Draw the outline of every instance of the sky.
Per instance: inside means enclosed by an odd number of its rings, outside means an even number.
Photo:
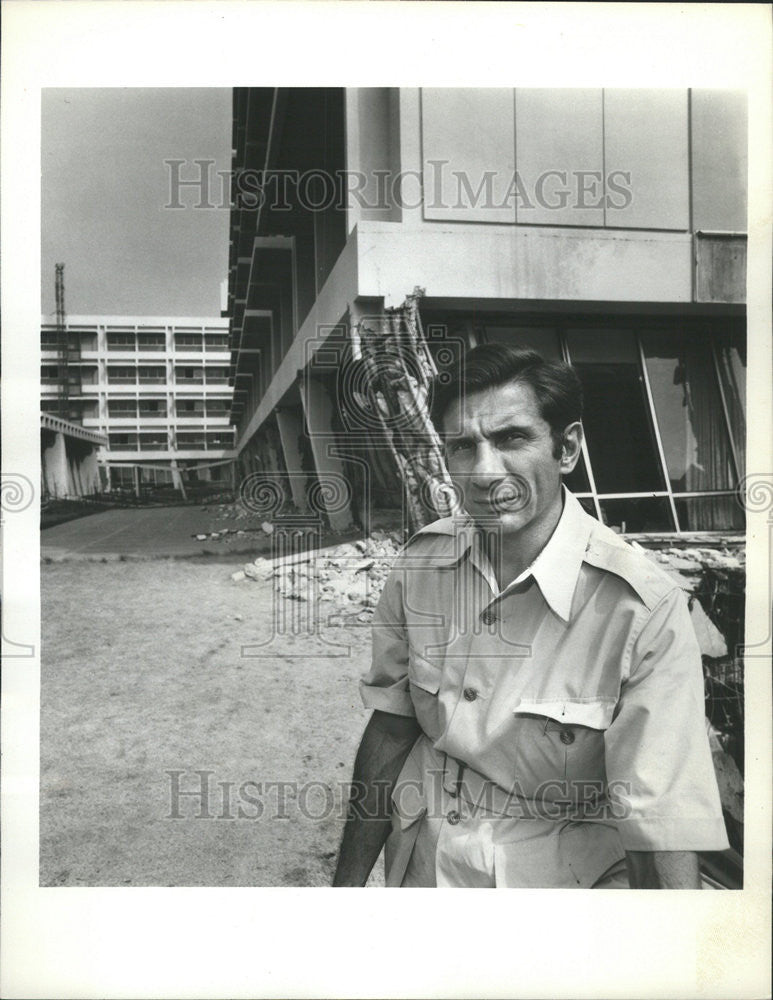
[[[227,276],[229,209],[217,171],[230,169],[231,125],[231,90],[219,88],[85,88],[43,90],[42,100],[41,156],[42,232],[42,313],[54,315],[54,264],[65,262],[65,304],[67,314],[185,316],[220,316],[220,284]],[[178,209],[166,207],[175,201],[170,189],[175,168],[182,180],[200,176],[194,160],[212,160],[209,202],[218,207],[197,209],[198,189],[179,188]],[[185,160],[179,168],[169,167],[165,160]]]

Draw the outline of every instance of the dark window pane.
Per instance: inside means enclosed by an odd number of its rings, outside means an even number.
[[[590,461],[598,493],[644,492],[663,490],[665,486],[658,457],[649,407],[645,392],[635,337],[631,331],[601,330],[574,330],[567,333],[570,358],[582,381],[585,398],[584,423]]]
[[[727,430],[708,336],[701,339],[668,333],[644,333],[642,338],[651,390],[671,485],[674,491],[691,491],[732,489],[735,484]]]
[[[744,513],[735,494],[725,496],[710,496],[679,499],[675,497],[675,503],[681,531],[721,531],[726,530],[743,531],[745,527]]]
[[[739,475],[744,476],[745,460],[746,410],[746,344],[745,335],[729,332],[715,336],[715,346],[721,382],[728,411],[731,432],[740,464]]]
[[[622,532],[671,532],[675,530],[667,498],[632,498],[616,500],[599,500],[604,523],[615,530]]]

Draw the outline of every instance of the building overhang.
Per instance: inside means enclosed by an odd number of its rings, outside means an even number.
[[[87,441],[98,446],[107,446],[107,437],[51,414],[40,413],[41,428],[55,432],[61,433],[70,438]]]

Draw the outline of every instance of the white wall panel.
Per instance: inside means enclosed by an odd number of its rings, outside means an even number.
[[[516,92],[516,165],[523,195],[517,206],[517,223],[598,227],[604,226],[604,213],[602,89],[530,89],[518,88]]]
[[[508,196],[515,170],[513,89],[479,88],[475,89],[424,88],[421,103],[424,216],[425,220],[472,221],[498,223],[515,221],[515,199]]]
[[[608,181],[615,173],[630,174],[631,197],[628,204],[618,208],[609,202],[606,211],[606,225],[617,227],[686,230],[689,225],[688,138],[688,90],[608,89],[604,91],[604,122],[605,170]],[[618,197],[613,200],[621,204],[627,199]]]

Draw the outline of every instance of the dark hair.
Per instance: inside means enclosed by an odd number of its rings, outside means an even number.
[[[567,425],[582,419],[583,399],[581,383],[574,369],[564,362],[547,361],[535,350],[500,344],[485,344],[472,349],[448,371],[437,376],[433,384],[431,411],[432,421],[443,438],[443,417],[451,404],[473,393],[515,382],[520,382],[530,386],[535,393],[542,418],[550,425],[555,451],[560,452],[564,431]]]

